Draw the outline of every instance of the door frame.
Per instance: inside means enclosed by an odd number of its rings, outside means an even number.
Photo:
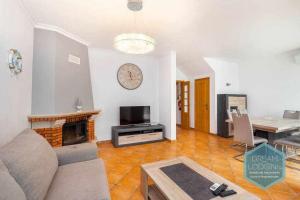
[[[197,117],[196,112],[197,108],[196,104],[197,105],[196,86],[196,81],[199,80],[208,80],[208,103],[207,107],[208,111],[208,115],[207,119],[208,123],[208,128],[207,132],[210,133],[210,129],[211,121],[210,122],[211,111],[210,104],[211,106],[210,100],[211,102],[211,92],[210,87],[211,85],[210,80],[211,80],[209,76],[208,77],[198,78],[194,80],[194,122],[195,126],[194,124],[196,130],[197,130],[196,125]]]
[[[185,114],[187,118],[187,127],[183,127],[187,129],[188,129],[192,128],[190,126],[190,121],[191,117],[190,112],[190,102],[191,104],[190,97],[191,93],[190,88],[190,84],[191,84],[189,80],[176,80],[176,93],[177,91],[177,85],[179,85],[181,93],[180,92],[181,98],[181,103],[180,120],[181,118],[180,124],[175,123],[177,124],[176,125],[182,128],[183,128],[182,123],[184,116]],[[184,84],[187,83],[188,83],[188,112],[186,113],[184,113]],[[176,102],[177,104],[177,100],[176,98]],[[177,93],[176,96],[177,98]]]
[[[180,89],[181,87],[181,82],[183,81],[179,80],[176,80],[176,126],[181,127],[181,120],[182,116],[181,115],[181,110],[180,113],[180,124],[177,123],[177,112],[178,102],[177,98],[178,92],[178,88],[177,88],[179,84]]]

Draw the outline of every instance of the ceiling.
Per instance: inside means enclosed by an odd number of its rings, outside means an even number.
[[[276,54],[300,48],[300,0],[294,0],[144,0],[144,9],[135,15],[126,8],[126,0],[22,0],[35,22],[57,26],[88,41],[92,47],[112,48],[113,38],[120,33],[134,31],[144,32],[155,38],[157,42],[157,47],[153,55],[169,50],[173,50],[177,52],[178,61],[180,65],[197,65],[199,58],[208,57],[235,58],[241,58],[271,54]],[[136,17],[136,26],[133,24]]]

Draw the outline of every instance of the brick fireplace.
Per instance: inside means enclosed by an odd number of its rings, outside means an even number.
[[[31,124],[31,128],[41,135],[54,147],[59,147],[65,145],[78,143],[88,141],[86,142],[91,142],[95,140],[95,117],[100,113],[99,109],[98,111],[85,111],[65,114],[51,115],[34,115],[28,116],[28,119]],[[79,136],[76,140],[75,136]],[[67,138],[69,141],[65,142]],[[71,134],[75,134],[74,135],[73,137]]]

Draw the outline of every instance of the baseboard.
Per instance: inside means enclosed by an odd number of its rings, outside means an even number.
[[[168,139],[170,138],[165,138],[165,140],[167,140],[169,142],[176,142],[176,138],[175,140]]]
[[[184,128],[178,127],[181,128],[183,130],[193,130],[195,129],[191,127],[187,128]]]
[[[100,144],[108,144],[113,142],[110,140],[104,140],[102,141],[98,141],[95,143]]]

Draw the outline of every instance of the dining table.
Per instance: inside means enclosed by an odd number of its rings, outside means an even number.
[[[250,120],[252,124],[254,131],[256,135],[268,139],[268,140],[271,145],[274,141],[274,140],[282,138],[287,136],[292,132],[299,131],[300,127],[300,120],[296,119],[278,118],[268,117],[264,117],[262,118],[254,118]],[[233,122],[229,119],[225,122],[232,124]]]

